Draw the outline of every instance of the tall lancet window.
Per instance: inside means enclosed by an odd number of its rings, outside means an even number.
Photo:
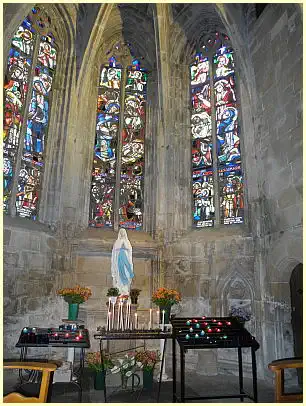
[[[141,67],[138,59],[132,59],[129,47],[124,45],[126,51],[124,56],[120,58],[115,55],[122,45],[117,44],[118,48],[114,50],[108,64],[102,66],[99,80],[96,129],[92,175],[91,195],[89,221],[89,225],[93,227],[116,228],[120,227],[139,230],[143,224],[143,198],[144,164],[145,116],[146,91],[147,87],[147,71]]]
[[[193,225],[198,228],[221,225],[242,224],[244,219],[243,181],[241,162],[239,122],[240,118],[237,98],[234,53],[227,35],[216,33],[206,40],[201,49],[196,54],[195,59],[190,67],[191,79],[191,89],[192,109],[191,122],[192,144],[193,210]]]
[[[50,18],[38,7],[34,7],[31,12],[23,22],[13,37],[7,63],[7,71],[4,88],[4,137],[3,144],[4,176],[4,193],[3,204],[5,213],[31,219],[37,220],[40,195],[45,162],[45,151],[50,110],[50,100],[52,84],[56,65],[56,49],[54,45],[55,39],[49,29],[51,22]]]

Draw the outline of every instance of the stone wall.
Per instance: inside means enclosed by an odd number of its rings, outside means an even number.
[[[65,264],[63,256],[58,247],[58,241],[54,234],[45,226],[20,219],[11,219],[5,215],[4,228],[4,345],[5,358],[14,357],[19,354],[19,350],[14,347],[24,326],[49,327],[58,327],[65,314],[64,303],[62,299],[56,296],[56,289],[66,280],[72,277],[65,270]]]
[[[302,24],[300,7],[296,4],[270,4],[265,9],[250,31],[250,49],[257,94],[255,121],[256,130],[255,149],[258,162],[258,178],[259,202],[261,207],[260,232],[256,241],[256,255],[257,271],[260,275],[262,290],[262,327],[265,332],[264,349],[264,362],[265,366],[273,359],[293,356],[293,342],[291,325],[290,292],[289,282],[291,273],[295,266],[302,261]]]

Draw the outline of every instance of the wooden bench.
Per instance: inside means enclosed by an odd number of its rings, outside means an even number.
[[[268,366],[271,371],[275,372],[276,376],[275,383],[275,403],[303,400],[303,393],[284,393],[284,369],[294,369],[303,368],[303,358],[287,358],[283,359],[272,361]]]

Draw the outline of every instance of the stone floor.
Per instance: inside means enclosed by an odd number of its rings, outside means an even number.
[[[208,396],[237,394],[239,392],[238,377],[221,375],[215,376],[204,376],[189,372],[186,376],[186,383],[185,396]],[[157,394],[158,384],[154,383],[153,391],[137,390],[133,391],[129,390],[122,391],[119,384],[116,388],[110,384],[107,389],[107,401],[111,403],[155,403]],[[67,383],[55,383],[52,387],[52,392],[51,403],[79,403],[79,392],[75,385]],[[83,394],[82,403],[104,403],[104,395],[103,391],[93,389],[93,377],[91,372],[85,369],[83,383]],[[260,380],[258,382],[258,401],[261,403],[269,403],[273,402],[274,396],[274,389],[272,385]],[[161,387],[160,402],[165,403],[172,403],[172,381],[163,382]],[[17,375],[10,374],[5,371],[4,378],[4,393],[10,392],[16,385],[18,381]],[[206,403],[234,403],[239,402],[239,398],[235,399],[228,398],[224,399],[204,400],[197,402]],[[245,391],[252,394],[252,380],[245,378],[244,381]],[[250,398],[245,400],[246,403],[251,402]]]

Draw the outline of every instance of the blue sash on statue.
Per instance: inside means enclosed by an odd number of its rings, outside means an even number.
[[[131,282],[130,281],[134,276],[131,265],[128,259],[125,248],[121,247],[119,251],[118,258],[118,271],[120,279],[123,285],[127,285]],[[128,275],[130,279],[127,278],[127,274]]]

